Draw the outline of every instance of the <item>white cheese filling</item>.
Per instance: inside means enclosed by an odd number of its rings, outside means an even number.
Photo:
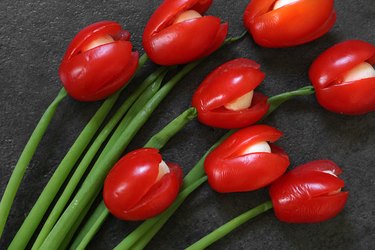
[[[236,111],[242,110],[246,109],[250,107],[252,102],[254,92],[252,90],[244,95],[224,105],[225,108],[229,110]]]
[[[109,35],[105,35],[101,37],[92,41],[86,45],[84,47],[82,51],[83,52],[87,51],[96,47],[106,44],[114,42],[114,39]]]
[[[159,172],[157,177],[156,182],[160,180],[163,176],[171,172],[170,171],[170,170],[167,164],[162,160],[159,165]]]
[[[366,62],[363,62],[353,68],[345,73],[343,76],[343,82],[355,81],[357,80],[375,77],[375,71],[374,67],[370,64]]]
[[[254,153],[263,152],[271,153],[271,148],[269,144],[265,141],[263,141],[255,144],[253,144],[244,150],[246,151],[243,152],[244,156],[246,154]]]
[[[188,20],[202,17],[202,15],[198,12],[194,10],[190,10],[183,12],[179,15],[177,17],[174,21],[173,23],[179,23]]]
[[[295,2],[297,2],[300,0],[279,0],[275,2],[273,9],[274,10],[278,9],[286,5],[291,4]]]

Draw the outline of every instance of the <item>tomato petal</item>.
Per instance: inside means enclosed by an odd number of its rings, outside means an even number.
[[[163,176],[161,180],[153,185],[147,193],[142,198],[137,204],[136,206],[129,210],[123,211],[121,218],[125,220],[131,220],[135,221],[139,220],[143,220],[154,217],[162,212],[171,205],[177,196],[182,182],[182,172],[181,168],[174,164],[168,163],[171,171],[170,173]]]
[[[240,128],[251,125],[255,123],[261,119],[268,111],[269,105],[267,101],[269,98],[259,93],[254,93],[254,94],[251,106],[247,109],[236,111],[231,111],[226,109],[222,107],[221,108],[205,112],[198,112],[198,117],[199,121],[209,126],[221,128],[231,129],[236,128]]]
[[[59,69],[59,74],[65,88],[71,96],[78,100],[85,101],[95,101],[106,97],[121,88],[135,71],[134,65],[138,65],[138,54],[131,54],[132,46],[130,42],[124,41],[118,41],[97,47],[75,56],[68,60],[62,62]]]
[[[250,145],[262,141],[276,141],[283,133],[271,127],[264,125],[257,125],[242,129],[233,134],[207,156],[204,165],[205,171],[208,177],[208,182],[213,189],[219,192],[241,192],[253,190],[266,186],[279,177],[285,172],[289,164],[289,158],[282,149],[272,145],[272,153],[257,153],[243,154],[244,149]]]
[[[110,21],[102,21],[90,25],[81,30],[74,38],[69,45],[69,46],[64,56],[63,60],[67,60],[69,59],[75,54],[79,51],[80,51],[83,45],[86,44],[100,36],[109,34],[113,34],[113,35],[121,31],[121,25],[116,22]]]
[[[348,192],[334,192],[344,187],[344,182],[332,173],[337,174],[341,173],[341,169],[337,165],[330,161],[324,160],[319,161],[314,161],[296,168],[287,173],[272,184],[270,188],[270,194],[274,208],[275,214],[279,220],[292,223],[307,223],[320,222],[331,218],[337,215],[343,208],[346,202],[348,196]]]
[[[272,8],[276,0],[254,0],[250,2],[245,11],[244,18],[244,24],[252,35],[256,43],[262,46],[275,48],[293,46],[308,42],[317,38],[329,31],[335,21],[334,4],[334,0],[302,0],[294,2],[283,7],[273,10]]]
[[[209,8],[212,2],[211,0],[165,0],[154,13],[147,24],[143,36],[143,46],[150,59],[159,64],[164,65],[184,64],[201,58],[211,53],[215,50],[220,47],[224,40],[228,29],[227,24],[220,24],[220,19],[212,16],[205,16],[178,23],[173,22],[179,14],[189,10],[194,10],[202,14]]]
[[[375,78],[367,78],[361,80],[345,83],[334,85],[321,89],[316,89],[316,96],[320,105],[329,110],[333,112],[350,115],[358,115],[367,113],[375,110],[375,96],[368,93],[375,93]]]
[[[260,65],[253,61],[245,58],[239,58],[225,63],[217,68],[208,75],[200,85],[194,94],[193,99],[193,106],[200,110],[205,111],[213,110],[220,107],[253,90],[262,82],[266,75],[260,69],[259,71]]]
[[[150,40],[144,40],[144,48],[151,59],[155,62],[162,65],[174,65],[195,60],[201,57],[212,43],[220,27],[220,19],[212,16],[203,16],[205,17],[190,20],[174,24],[154,34]],[[196,38],[192,39],[192,33]]]
[[[375,57],[375,46],[369,43],[359,40],[349,40],[337,44],[331,47],[325,51],[318,57],[314,61],[309,70],[309,76],[312,83],[316,89],[320,89],[328,87],[337,84],[336,80],[339,80],[340,76],[362,62],[370,60]]]

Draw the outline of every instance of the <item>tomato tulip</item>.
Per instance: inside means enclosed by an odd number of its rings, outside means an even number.
[[[112,169],[107,176],[104,184],[103,197],[106,206],[113,215],[123,220],[144,220],[158,215],[170,206],[177,196],[182,182],[182,170],[178,165],[171,163],[166,164],[163,160],[157,149],[149,148],[143,148],[131,152],[125,155]]]
[[[229,137],[208,155],[204,163],[205,171],[208,177],[208,181],[211,187],[218,192],[224,193],[233,192],[242,192],[254,190],[267,186],[282,175],[286,170],[289,164],[289,158],[281,148],[267,142],[273,142],[279,139],[283,133],[269,126],[263,125],[255,125],[238,131]]]
[[[229,129],[235,128],[239,128],[251,125],[259,120],[267,113],[269,106],[267,102],[267,97],[259,93],[254,93],[254,89],[263,81],[265,74],[259,69],[260,65],[253,61],[245,58],[240,58],[228,62],[222,65],[209,74],[196,91],[193,97],[192,105],[197,109],[199,121],[210,126]]]
[[[244,13],[244,25],[252,35],[256,43],[264,47],[276,48],[281,47],[288,47],[303,44],[319,38],[330,30],[336,21],[336,14],[334,8],[334,0],[251,0]]]
[[[317,160],[298,167],[290,171],[272,184],[270,190],[270,194],[274,208],[275,216],[282,221],[292,223],[315,223],[324,221],[332,218],[342,211],[347,200],[348,196],[348,192],[342,192],[341,190],[344,186],[344,182],[337,177],[342,171],[334,162],[326,160]]]
[[[212,0],[165,0],[151,17],[146,26],[143,35],[143,46],[147,54],[151,60],[158,64],[165,65],[172,65],[188,63],[208,55],[220,47],[225,39],[228,29],[227,23],[222,24],[219,18],[212,16],[202,16],[211,5]]]
[[[312,64],[309,71],[309,77],[315,89],[317,99],[321,106],[333,112],[350,115],[357,115],[367,113],[375,110],[375,95],[371,94],[375,92],[375,71],[372,65],[375,63],[375,46],[366,42],[358,40],[349,40],[337,44],[322,53]]]
[[[62,83],[69,94],[74,98],[81,101],[94,101],[106,98],[118,90],[125,85],[135,72],[138,65],[138,52],[132,52],[132,45],[129,40],[130,38],[130,33],[122,29],[118,23],[110,21],[102,21],[88,26],[80,31],[71,42],[64,56],[59,69],[59,73]]]

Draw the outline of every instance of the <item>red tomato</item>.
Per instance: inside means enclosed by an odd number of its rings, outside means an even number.
[[[255,125],[238,131],[229,137],[220,145],[208,155],[204,163],[205,171],[208,177],[208,181],[210,185],[215,191],[223,193],[234,192],[242,192],[254,190],[267,186],[281,176],[286,170],[289,164],[289,159],[283,150],[271,144],[271,152],[262,152],[244,153],[249,147],[261,142],[273,142],[277,140],[281,137],[282,133],[274,128],[264,125]]]
[[[347,81],[345,75],[351,70],[361,64],[366,62],[370,65],[375,63],[375,46],[366,42],[358,40],[349,40],[335,45],[324,52],[314,61],[309,70],[309,77],[315,89],[318,102],[325,108],[333,112],[351,115],[357,115],[366,113],[375,110],[375,96],[368,93],[375,93],[375,74],[371,77],[360,78],[356,80],[351,79]]]
[[[251,106],[246,108],[242,108],[238,110],[232,110],[225,108],[225,105],[238,98],[252,91],[263,81],[265,74],[259,69],[260,65],[253,61],[245,58],[241,58],[227,62],[216,69],[205,78],[194,94],[192,104],[198,110],[198,118],[200,122],[210,126],[230,129],[235,128],[239,128],[251,125],[259,120],[267,113],[269,106],[267,102],[267,97],[259,93],[255,93],[251,102]]]
[[[143,35],[143,46],[147,54],[151,60],[158,64],[165,65],[170,65],[183,64],[194,61],[208,55],[220,47],[225,39],[228,29],[227,23],[222,24],[220,19],[213,16],[202,16],[211,5],[212,0],[165,0],[151,17],[146,26]],[[185,14],[185,18],[181,17]]]
[[[182,182],[182,169],[177,165],[172,163],[168,163],[169,173],[160,176],[159,164],[162,162],[162,158],[157,149],[149,148],[143,148],[131,152],[127,154],[115,165],[106,178],[104,185],[103,198],[106,206],[113,215],[123,220],[144,220],[158,215],[170,206],[177,196]]]
[[[318,160],[306,164],[293,169],[273,183],[270,188],[270,194],[274,208],[275,214],[278,219],[285,222],[294,223],[315,223],[327,220],[335,216],[342,211],[347,200],[348,196],[348,192],[342,192],[341,190],[344,186],[344,182],[337,177],[342,171],[337,165],[331,161],[323,160]]]
[[[273,48],[294,46],[306,43],[319,38],[330,30],[336,21],[336,14],[334,8],[334,0],[295,0],[279,8],[277,6],[281,0],[251,0],[244,13],[244,25],[252,35],[256,43],[261,46]]]
[[[135,72],[138,65],[138,52],[132,52],[132,44],[128,41],[130,37],[130,33],[122,29],[118,23],[110,21],[102,21],[91,25],[81,30],[75,37],[70,44],[64,56],[59,69],[59,73],[62,83],[69,94],[74,98],[81,101],[94,101],[103,99],[114,93],[126,84]]]

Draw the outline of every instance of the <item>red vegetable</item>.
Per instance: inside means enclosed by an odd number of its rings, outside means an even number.
[[[227,62],[216,69],[203,81],[194,94],[192,104],[198,110],[198,117],[199,121],[207,125],[216,127],[229,129],[234,128],[239,128],[251,125],[261,119],[267,113],[269,106],[267,102],[267,97],[259,93],[253,93],[253,90],[263,81],[265,74],[259,69],[260,65],[253,61],[245,58],[241,58]]]
[[[274,48],[294,46],[306,43],[319,38],[330,30],[336,21],[336,14],[334,8],[334,0],[251,0],[244,13],[244,24],[252,35],[256,43],[262,46]]]
[[[325,108],[333,112],[351,115],[357,115],[366,113],[375,110],[375,95],[371,93],[375,93],[375,71],[372,65],[375,63],[375,46],[366,42],[358,40],[349,40],[335,45],[324,52],[314,61],[310,68],[309,73],[310,79],[315,89],[318,102]]]
[[[130,33],[122,29],[118,23],[110,21],[102,21],[88,26],[80,31],[71,42],[64,56],[59,69],[59,73],[62,83],[69,94],[74,98],[81,101],[94,101],[106,98],[124,86],[134,73],[138,65],[138,52],[132,52],[132,45],[129,41],[130,37]]]
[[[147,54],[151,60],[158,64],[167,65],[184,64],[198,59],[208,55],[220,47],[226,37],[228,29],[227,23],[222,24],[219,18],[212,16],[202,16],[211,5],[212,0],[165,0],[151,17],[145,28],[143,36],[143,46]]]
[[[103,196],[105,204],[109,211],[115,216],[124,220],[144,220],[158,215],[170,206],[178,194],[182,181],[182,170],[178,165],[171,163],[165,164],[157,149],[149,148],[143,148],[131,152],[127,154],[115,165],[106,178],[104,185]]]
[[[337,177],[342,171],[334,162],[326,160],[317,160],[298,167],[290,171],[272,184],[270,190],[270,194],[274,208],[275,214],[278,219],[285,222],[294,223],[313,223],[325,221],[335,216],[343,209],[348,197],[348,192],[342,192],[341,190],[344,186],[344,182]]]
[[[286,170],[289,164],[289,159],[283,150],[274,145],[270,145],[266,142],[273,142],[277,140],[281,137],[282,133],[274,128],[264,125],[255,125],[238,131],[229,137],[220,145],[208,155],[204,163],[205,171],[208,177],[208,181],[211,187],[218,192],[226,193],[231,192],[244,192],[258,189],[268,185],[281,176]]]

